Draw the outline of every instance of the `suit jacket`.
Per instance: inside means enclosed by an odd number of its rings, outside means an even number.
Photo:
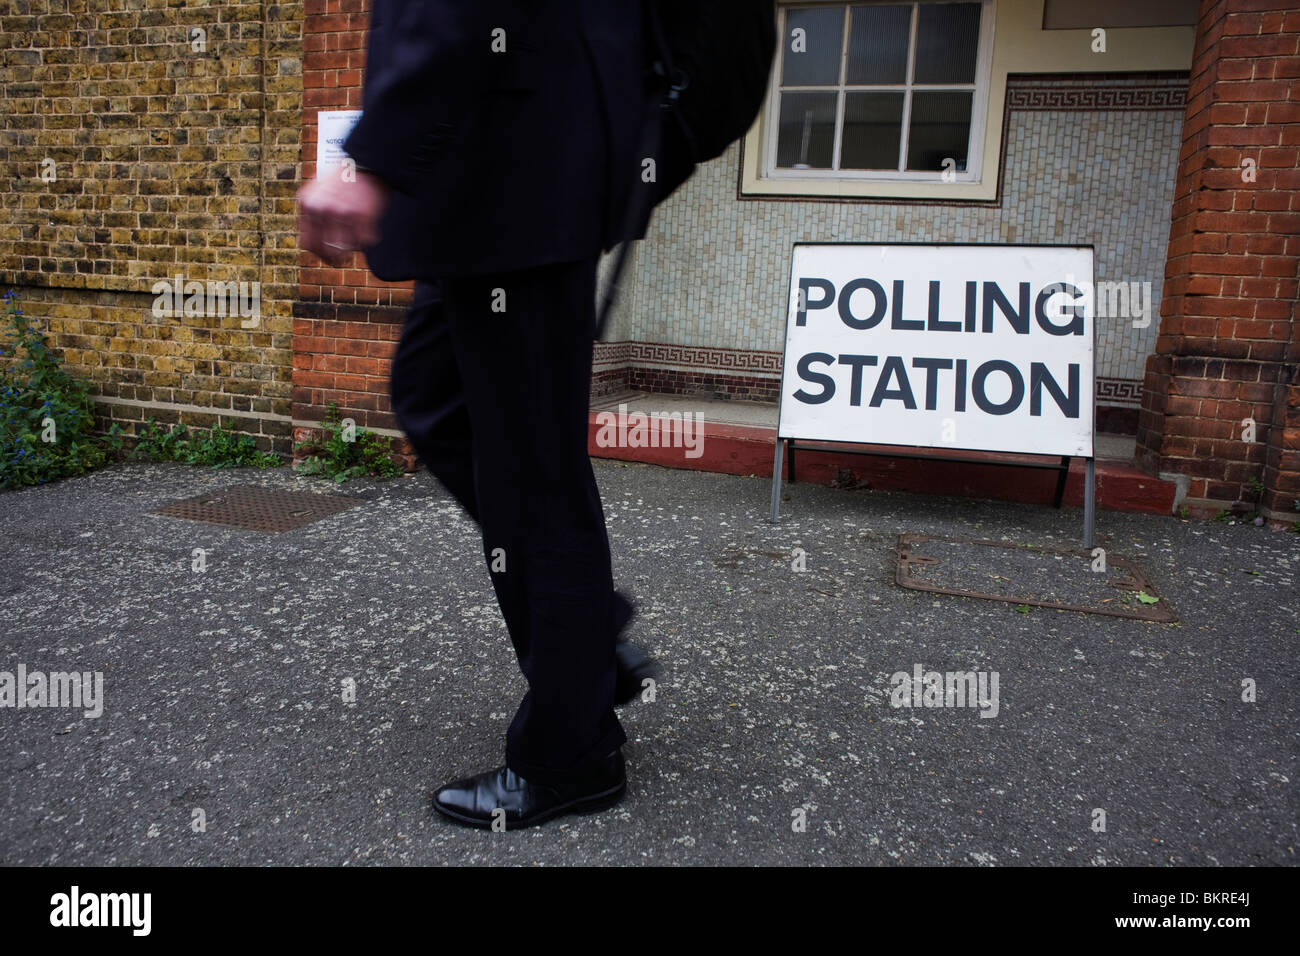
[[[642,71],[641,0],[373,0],[362,115],[344,145],[345,152],[397,190],[382,220],[380,242],[365,251],[372,270],[386,280],[484,274],[594,256],[625,238],[624,213],[630,191],[641,185],[640,147],[648,100]]]

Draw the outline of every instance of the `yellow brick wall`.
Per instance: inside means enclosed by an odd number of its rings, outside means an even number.
[[[227,0],[5,0],[0,12],[0,284],[22,292],[27,314],[50,324],[52,344],[63,350],[69,370],[96,382],[105,416],[131,423],[149,417],[208,425],[214,418],[204,411],[226,412],[239,429],[259,436],[259,446],[285,452],[290,444],[291,308],[298,275],[293,211],[300,143],[303,3],[240,3]],[[260,282],[260,319],[249,329],[239,315],[156,316],[152,285],[178,275],[186,281]]]

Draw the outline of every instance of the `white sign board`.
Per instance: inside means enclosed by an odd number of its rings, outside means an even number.
[[[975,245],[796,244],[793,253],[778,434],[782,438],[1084,457],[1093,458],[1095,316],[1092,247]]]
[[[347,156],[341,147],[362,114],[361,110],[346,110],[344,111],[319,111],[317,115],[318,127],[318,135],[316,159],[316,177],[321,178],[338,167]]]

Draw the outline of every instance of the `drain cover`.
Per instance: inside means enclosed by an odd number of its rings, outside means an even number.
[[[360,499],[306,492],[283,491],[254,486],[233,486],[206,493],[157,509],[156,514],[273,533],[293,530],[340,512],[357,504]]]
[[[910,589],[1164,623],[1177,621],[1177,615],[1133,561],[1117,556],[1104,556],[1104,566],[1088,552],[1046,548],[975,539],[904,533],[898,538],[896,583]]]

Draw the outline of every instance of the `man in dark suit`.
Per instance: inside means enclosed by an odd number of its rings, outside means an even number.
[[[505,766],[442,787],[434,798],[435,809],[458,822],[485,827],[502,818],[508,828],[532,825],[561,814],[611,806],[625,793],[624,734],[613,707],[635,696],[652,665],[638,648],[617,638],[634,613],[631,603],[613,589],[608,537],[586,443],[599,254],[628,236],[625,214],[632,191],[643,187],[638,152],[647,101],[643,86],[640,3],[602,0],[374,0],[361,117],[344,145],[358,172],[314,180],[300,194],[301,245],[333,262],[362,247],[374,273],[384,280],[420,279],[393,364],[393,410],[426,465],[482,527],[484,558],[528,688],[507,734]]]

